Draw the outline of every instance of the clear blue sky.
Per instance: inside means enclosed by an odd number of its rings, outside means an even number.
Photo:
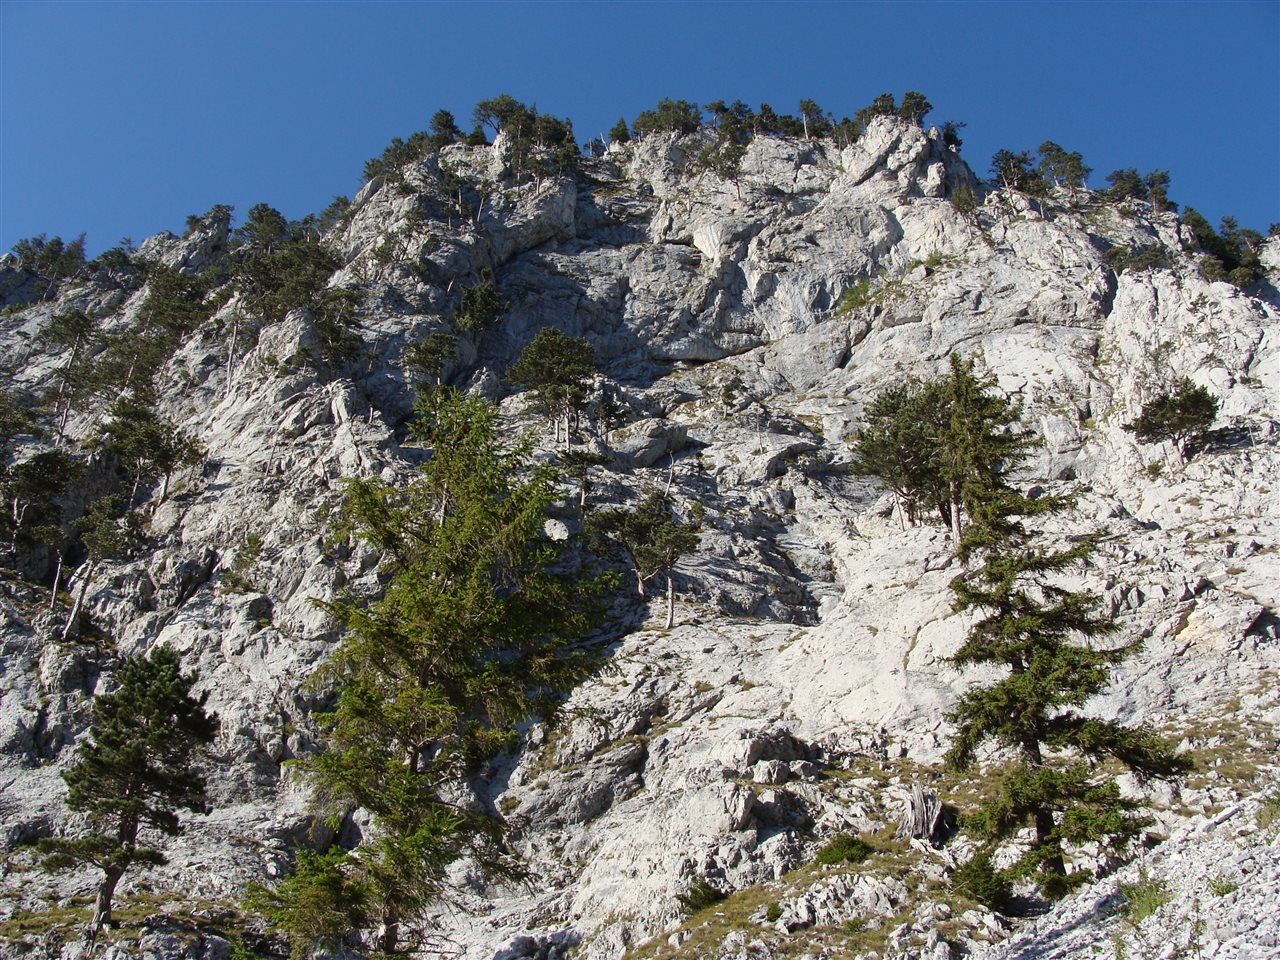
[[[706,101],[738,98],[791,113],[805,96],[838,115],[850,115],[882,91],[922,90],[936,106],[929,121],[963,120],[964,156],[982,177],[997,148],[1033,149],[1046,138],[1083,153],[1096,187],[1118,166],[1171,171],[1171,197],[1216,221],[1226,213],[1259,230],[1280,219],[1280,2],[887,3],[601,2],[76,2],[0,0],[0,251],[40,231],[70,237],[87,230],[91,255],[127,236],[139,240],[224,202],[242,216],[253,203],[268,202],[292,218],[323,208],[335,194],[354,194],[363,162],[396,137],[425,128],[434,110],[447,107],[467,127],[474,102],[506,91],[546,112],[571,118],[581,141],[667,97]]]

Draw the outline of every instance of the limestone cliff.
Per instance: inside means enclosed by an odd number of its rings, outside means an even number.
[[[164,643],[180,650],[222,722],[209,774],[214,812],[190,818],[165,867],[126,876],[123,900],[154,890],[155,913],[131,948],[147,956],[228,957],[230,930],[166,924],[165,913],[214,916],[250,883],[280,876],[309,825],[305,796],[286,763],[314,748],[316,695],[303,683],[336,643],[335,626],[312,601],[346,588],[377,591],[376,557],[330,543],[326,530],[348,476],[405,482],[423,454],[404,432],[414,393],[402,365],[406,347],[446,325],[463,289],[491,276],[509,309],[497,327],[465,337],[445,379],[500,401],[510,430],[550,438],[503,371],[543,326],[588,338],[601,364],[591,403],[614,398],[624,421],[609,433],[588,426],[585,442],[614,460],[596,479],[597,503],[635,503],[647,489],[669,490],[682,512],[704,511],[700,549],[678,566],[677,626],[667,631],[640,600],[620,599],[609,629],[612,666],[574,692],[557,726],[531,725],[519,752],[497,759],[473,785],[476,801],[503,815],[532,876],[526,886],[486,887],[462,864],[438,926],[441,943],[467,957],[616,957],[642,944],[662,956],[855,955],[850,923],[893,934],[875,949],[897,956],[1053,955],[1054,913],[998,953],[1009,923],[976,908],[959,917],[934,892],[966,852],[964,840],[876,873],[813,871],[814,848],[833,833],[890,823],[911,784],[946,748],[945,710],[975,677],[947,666],[968,622],[950,607],[955,552],[942,527],[902,528],[882,487],[847,470],[863,406],[886,385],[943,371],[952,352],[977,358],[1044,441],[1023,481],[1079,496],[1052,533],[1105,532],[1110,538],[1077,583],[1101,593],[1128,637],[1145,643],[1093,710],[1174,731],[1201,760],[1201,774],[1180,789],[1149,795],[1160,828],[1185,833],[1185,816],[1215,813],[1275,779],[1280,562],[1280,324],[1273,239],[1270,278],[1246,291],[1202,277],[1193,240],[1175,216],[1085,193],[1038,200],[984,186],[938,135],[892,118],[877,118],[855,145],[760,137],[751,142],[735,183],[696,168],[697,137],[650,136],[583,163],[579,175],[515,185],[504,162],[506,145],[449,147],[390,182],[369,182],[325,241],[341,262],[328,285],[358,291],[356,356],[335,368],[305,362],[321,334],[307,309],[228,335],[246,310],[235,294],[164,363],[158,407],[201,441],[204,465],[178,474],[171,496],[151,495],[145,549],[94,571],[86,602],[94,631],[60,640],[66,610],[15,573],[0,596],[0,803],[9,858],[0,923],[90,890],[91,876],[48,877],[22,869],[22,844],[68,827],[62,779],[96,692],[109,689],[118,658]],[[64,283],[44,302],[19,264],[1,270],[0,371],[18,395],[36,396],[65,358],[38,337],[53,315],[73,307],[127,331],[147,293],[104,270]],[[1205,451],[1181,465],[1122,429],[1159,385],[1184,376],[1212,391],[1221,409]],[[153,236],[131,257],[194,274],[228,257],[227,219],[210,218],[185,237]],[[1276,949],[1277,846],[1258,840],[1237,886],[1274,894],[1235,957]],[[682,895],[701,876],[748,906],[679,931]],[[1168,267],[1116,274],[1102,258],[1112,246],[1165,248]],[[61,949],[28,921],[0,956],[58,956]],[[248,593],[227,577],[252,533],[261,541]],[[87,447],[103,408],[86,405],[69,420],[69,437]],[[1089,902],[1105,947],[1115,910]],[[951,199],[962,186],[980,201],[964,214]],[[562,522],[578,523],[567,488]]]

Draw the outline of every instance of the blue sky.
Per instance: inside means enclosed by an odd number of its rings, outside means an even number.
[[[1094,170],[1093,187],[1118,166],[1171,172],[1171,197],[1216,221],[1225,213],[1261,231],[1280,219],[1280,2],[875,3],[829,2],[400,2],[76,2],[0,0],[0,251],[40,231],[70,237],[87,230],[91,255],[127,237],[181,229],[186,215],[228,202],[242,215],[256,202],[268,202],[292,218],[323,208],[335,194],[354,194],[363,164],[392,138],[425,128],[436,108],[450,109],[467,127],[474,102],[506,91],[543,111],[570,117],[583,140],[667,97],[706,101],[737,98],[794,113],[799,98],[810,97],[838,116],[851,114],[883,91],[923,90],[935,107],[929,121],[964,121],[962,154],[982,177],[996,149],[1033,149],[1046,138],[1079,152]]]

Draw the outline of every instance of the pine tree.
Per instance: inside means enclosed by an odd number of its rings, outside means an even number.
[[[0,495],[3,499],[4,508],[0,515],[0,535],[8,537],[12,551],[21,543],[29,545],[37,541],[33,531],[37,528],[51,524],[57,528],[62,516],[60,500],[84,473],[83,463],[60,449],[42,451],[0,472]]]
[[[1038,195],[1044,192],[1046,184],[1038,169],[1033,164],[1033,158],[1029,152],[1014,153],[1002,148],[993,155],[991,163],[991,170],[1004,187],[1025,193]]]
[[[1079,152],[1069,152],[1055,142],[1046,140],[1036,149],[1041,158],[1038,168],[1041,177],[1052,180],[1055,186],[1064,184],[1073,195],[1076,190],[1084,187],[1091,169],[1084,164],[1082,156]]]
[[[562,451],[557,458],[559,463],[563,465],[568,473],[577,481],[579,489],[579,510],[585,518],[587,508],[587,497],[591,488],[590,479],[590,471],[592,467],[604,466],[614,461],[612,456],[596,453],[583,447],[575,450]]]
[[[818,137],[823,135],[823,110],[813,99],[800,99],[798,106],[803,126],[803,136],[808,140],[811,136]]]
[[[601,511],[590,518],[589,526],[594,536],[626,553],[633,567],[640,596],[645,597],[645,583],[662,573],[666,580],[666,630],[674,626],[675,565],[680,559],[696,549],[700,540],[696,524],[683,522],[674,517],[670,500],[661,494],[652,493],[633,510],[615,509]]]
[[[61,282],[75,275],[84,265],[85,234],[81,233],[75,240],[64,241],[58,235],[49,240],[45,234],[19,240],[12,249],[23,267],[31,271],[47,283],[40,297],[41,301],[50,299]]]
[[[450,333],[437,331],[429,334],[423,339],[409,346],[404,352],[403,367],[415,378],[417,390],[421,391],[428,387],[441,387],[443,373],[448,365],[456,360],[457,337]]]
[[[1079,876],[1067,872],[1064,845],[1095,842],[1114,847],[1135,834],[1145,822],[1134,814],[1136,803],[1121,798],[1114,780],[1097,767],[1106,758],[1115,758],[1141,776],[1173,777],[1188,766],[1148,729],[1090,717],[1080,709],[1111,683],[1113,666],[1137,651],[1137,642],[1104,648],[1092,642],[1117,631],[1115,622],[1097,613],[1097,598],[1087,592],[1067,590],[1058,581],[1071,568],[1087,560],[1096,542],[1087,537],[1062,550],[1049,549],[1024,527],[1022,518],[1061,510],[1068,502],[1062,497],[1029,498],[1001,481],[972,499],[973,511],[960,554],[980,562],[952,582],[955,610],[977,612],[979,616],[951,661],[958,666],[980,666],[1008,671],[1001,679],[966,692],[948,716],[956,731],[946,760],[961,771],[974,763],[979,746],[991,740],[1016,756],[995,795],[985,801],[972,823],[979,836],[991,844],[1010,838],[1030,823],[1035,838],[1010,871],[1013,877],[1036,877],[1048,895],[1062,894]]]
[[[116,498],[107,496],[95,500],[73,527],[80,534],[86,557],[76,575],[79,585],[73,605],[62,633],[64,642],[76,627],[93,575],[102,561],[122,555],[136,539],[135,515],[130,514],[120,515]]]
[[[63,353],[65,361],[52,373],[58,387],[53,403],[55,418],[57,422],[54,440],[55,446],[61,442],[73,404],[85,390],[84,382],[88,372],[84,357],[94,340],[96,323],[81,310],[70,310],[53,316],[41,332],[40,339],[54,349]]]
[[[932,105],[920,91],[907,91],[904,95],[901,104],[898,109],[898,116],[920,126],[925,116],[932,110]]]
[[[183,466],[194,466],[204,461],[204,448],[196,439],[173,423],[157,414],[148,397],[127,393],[117,400],[110,409],[110,419],[101,429],[106,440],[105,445],[118,459],[132,485],[129,501],[131,507],[143,481],[161,480],[160,500],[165,500],[173,472]]]
[[[974,361],[951,355],[949,373],[923,382],[912,380],[884,391],[869,404],[865,413],[866,423],[853,449],[853,468],[861,474],[879,476],[893,491],[909,522],[917,520],[921,505],[933,507],[944,524],[949,526],[958,551],[964,556],[964,517],[972,518],[984,502],[1009,492],[1005,476],[1023,457],[1028,440],[1016,429],[1017,409],[992,389],[995,381],[977,376]]]
[[[508,305],[502,298],[491,278],[486,276],[476,285],[463,290],[458,306],[453,310],[453,326],[462,333],[479,335],[497,322],[505,312]]]
[[[892,492],[904,526],[914,526],[922,505],[941,507],[942,501],[938,473],[934,463],[935,447],[930,434],[930,396],[919,381],[910,378],[904,383],[888,388],[874,398],[864,411],[861,430],[852,448],[854,472],[877,476]]]
[[[1212,424],[1218,412],[1218,402],[1207,389],[1184,377],[1171,389],[1162,390],[1148,403],[1144,404],[1138,417],[1133,421],[1124,425],[1124,429],[1133,433],[1141,443],[1171,442],[1179,461],[1184,460],[1192,444],[1200,439]]]
[[[458,126],[452,112],[441,108],[432,117],[430,124],[431,134],[429,138],[430,149],[437,153],[445,146],[463,141],[465,136]]]
[[[536,405],[552,422],[557,441],[561,422],[564,426],[566,451],[570,448],[574,420],[586,401],[588,384],[597,369],[594,352],[585,338],[571,338],[556,328],[543,327],[507,371],[509,379],[515,384],[533,392]]]
[[[977,377],[974,360],[950,355],[951,374],[939,380],[936,388],[941,397],[931,405],[938,419],[937,468],[947,491],[949,518],[958,553],[963,560],[980,538],[1004,535],[1007,521],[1001,511],[1008,498],[1016,493],[1008,483],[1008,474],[1024,460],[1031,438],[1018,429],[1018,409],[994,389],[994,377]],[[977,527],[967,539],[964,534],[963,514]]]
[[[38,427],[35,416],[24,401],[21,395],[11,389],[0,387],[0,474],[4,473],[5,465],[18,437],[25,435],[36,437],[41,433]]]
[[[42,451],[8,468],[0,466],[0,496],[5,507],[0,512],[0,535],[8,538],[10,551],[17,554],[20,547],[30,548],[42,543],[52,555],[53,574],[51,591],[50,610],[54,607],[61,578],[65,546],[67,538],[64,532],[62,500],[84,475],[84,463],[60,449]]]
[[[197,678],[181,674],[179,653],[161,646],[148,656],[126,659],[117,673],[119,688],[96,698],[89,742],[82,747],[76,761],[62,774],[69,787],[68,808],[86,814],[91,832],[83,837],[47,839],[39,842],[45,868],[53,870],[92,865],[102,870],[91,927],[92,936],[111,921],[113,897],[121,876],[134,864],[164,864],[162,851],[139,843],[144,829],[171,836],[180,832],[177,810],[209,811],[203,778],[194,765],[200,748],[212,742],[219,724],[203,710],[206,697],[194,698],[190,691]]]
[[[443,389],[423,397],[417,433],[433,452],[414,483],[398,490],[374,479],[350,483],[344,511],[345,527],[380,552],[387,586],[381,598],[369,602],[349,595],[323,604],[347,633],[319,677],[339,688],[334,708],[320,718],[324,748],[303,762],[317,811],[335,820],[357,806],[369,812],[373,823],[367,839],[353,851],[305,862],[306,877],[269,893],[273,921],[303,951],[364,929],[376,950],[391,954],[420,923],[423,910],[435,900],[447,864],[466,854],[483,852],[482,862],[497,869],[504,863],[498,821],[450,802],[449,791],[481,757],[512,743],[517,725],[535,713],[548,714],[558,697],[593,670],[594,659],[576,645],[601,615],[597,600],[609,582],[566,564],[568,544],[547,539],[543,527],[559,486],[552,470],[529,466],[530,445],[503,446],[493,405]],[[353,893],[345,902],[334,890]]]

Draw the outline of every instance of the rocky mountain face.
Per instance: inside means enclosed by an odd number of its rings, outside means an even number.
[[[1246,291],[1201,276],[1194,241],[1175,215],[1082,192],[1039,200],[982,185],[936,134],[886,116],[852,145],[757,137],[733,182],[695,168],[698,138],[653,135],[583,163],[577,176],[513,185],[502,138],[492,147],[451,146],[393,182],[371,181],[324,240],[341,263],[327,285],[358,291],[356,355],[334,368],[305,362],[324,331],[306,308],[230,335],[245,306],[235,294],[163,364],[158,410],[198,438],[205,456],[149,495],[144,547],[93,569],[85,600],[90,628],[61,637],[68,610],[30,580],[48,570],[11,571],[0,599],[0,809],[6,850],[0,956],[227,957],[243,946],[222,912],[249,884],[281,877],[310,826],[306,792],[288,762],[315,749],[319,694],[305,682],[336,644],[337,627],[313,600],[379,590],[376,556],[330,535],[346,477],[406,483],[425,454],[404,430],[414,396],[405,349],[446,325],[463,289],[491,276],[508,308],[497,326],[464,336],[444,379],[501,402],[506,430],[533,434],[548,460],[556,445],[527,399],[503,380],[505,369],[544,326],[590,341],[600,364],[580,442],[610,459],[594,476],[595,505],[637,503],[649,490],[668,492],[683,517],[701,516],[700,547],[676,566],[676,626],[663,629],[661,603],[620,595],[603,635],[608,667],[572,692],[556,724],[532,723],[518,751],[493,760],[471,786],[472,801],[502,816],[530,874],[525,884],[489,885],[462,862],[438,911],[434,948],[470,958],[568,957],[1101,956],[1275,956],[1280,928],[1280,849],[1267,813],[1280,731],[1280,431],[1280,249],[1268,242],[1270,279]],[[864,406],[887,386],[944,372],[952,353],[975,358],[1041,439],[1021,485],[1077,494],[1073,509],[1048,523],[1053,538],[1101,531],[1107,540],[1069,585],[1098,592],[1127,639],[1143,642],[1090,711],[1158,726],[1195,757],[1198,769],[1178,786],[1121,781],[1151,807],[1150,848],[1118,874],[1099,856],[1098,881],[1035,920],[1006,919],[949,893],[948,876],[974,849],[963,833],[942,848],[888,839],[914,782],[961,806],[982,783],[945,780],[946,710],[982,674],[948,665],[973,616],[954,612],[949,584],[961,569],[942,526],[903,527],[883,486],[848,469]],[[179,650],[222,725],[206,770],[213,807],[166,846],[170,864],[125,875],[120,903],[146,903],[135,929],[94,945],[60,942],[58,922],[94,885],[92,873],[49,876],[31,869],[26,844],[76,827],[61,778],[120,659],[159,645]],[[147,294],[101,272],[60,284],[55,299],[37,302],[36,280],[10,260],[0,272],[0,369],[18,395],[40,395],[65,359],[38,336],[55,314],[76,307],[111,331],[131,328]],[[1221,407],[1204,449],[1184,464],[1122,429],[1155,391],[1183,376],[1209,389]],[[226,217],[146,241],[132,258],[195,274],[229,257]],[[815,866],[815,851],[836,833],[882,837],[869,865]],[[1165,247],[1168,267],[1115,274],[1102,259],[1110,247]],[[89,447],[104,412],[90,403],[69,418],[69,444]],[[1169,900],[1144,921],[1126,907],[1140,881]],[[732,897],[690,916],[688,895],[699,878]],[[569,485],[556,519],[571,534],[581,525]],[[608,396],[623,412],[608,433],[593,415]],[[952,200],[962,186],[980,201],[963,214]],[[48,444],[27,438],[15,460]],[[462,181],[470,209],[452,202]]]

